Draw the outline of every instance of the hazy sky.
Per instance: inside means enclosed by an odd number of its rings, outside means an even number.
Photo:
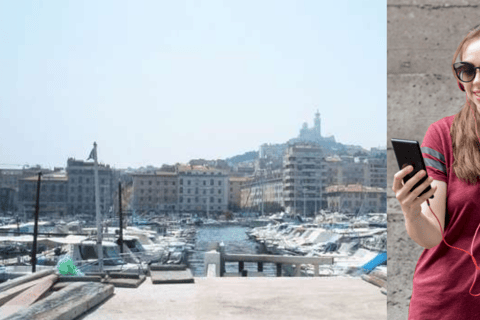
[[[282,143],[298,135],[304,121],[311,125],[317,108],[321,114],[322,136],[334,135],[339,143],[360,145],[366,149],[386,145],[386,1],[304,1],[300,0],[242,1],[14,1],[0,0],[0,165],[20,165],[65,166],[68,157],[86,160],[95,140],[98,144],[99,161],[120,168],[183,162],[196,158],[213,159],[229,157],[259,148],[262,143]]]

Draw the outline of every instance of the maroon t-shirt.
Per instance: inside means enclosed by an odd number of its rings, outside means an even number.
[[[439,245],[423,251],[418,261],[413,279],[413,289],[409,311],[409,320],[448,319],[480,319],[480,297],[474,297],[469,294],[469,290],[475,278],[475,267],[469,255],[456,249],[450,248],[442,241]],[[447,202],[445,238],[448,244],[470,252],[472,240],[477,227],[480,223],[480,184],[473,185],[460,181],[451,168],[453,162],[452,143],[450,129],[455,116],[448,116],[434,123],[428,128],[421,147],[427,168],[428,175],[437,180],[447,182]],[[473,247],[473,254],[480,267],[480,230]],[[480,293],[480,271],[472,290],[473,294]]]

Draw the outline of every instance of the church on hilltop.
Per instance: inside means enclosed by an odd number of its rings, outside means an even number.
[[[306,122],[303,124],[298,137],[289,140],[288,143],[291,144],[301,142],[313,142],[323,146],[335,147],[337,144],[333,135],[329,137],[322,137],[321,132],[321,120],[319,111],[315,112],[314,125],[312,128],[308,128],[308,123]]]

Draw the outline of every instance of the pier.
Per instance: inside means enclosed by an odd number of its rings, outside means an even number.
[[[83,320],[128,319],[134,320],[147,319],[195,319],[216,320],[255,319],[259,320],[314,319],[349,319],[366,320],[387,318],[386,296],[380,293],[380,289],[360,279],[354,278],[329,277],[303,278],[292,277],[272,278],[213,278],[197,277],[193,284],[174,284],[154,285],[149,278],[138,289],[116,288],[114,295],[89,313],[79,318]]]

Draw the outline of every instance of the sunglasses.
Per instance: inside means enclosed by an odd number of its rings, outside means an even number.
[[[454,69],[458,79],[463,82],[472,82],[476,75],[476,69],[480,69],[480,67],[476,67],[472,64],[467,62],[458,62],[453,64]]]

